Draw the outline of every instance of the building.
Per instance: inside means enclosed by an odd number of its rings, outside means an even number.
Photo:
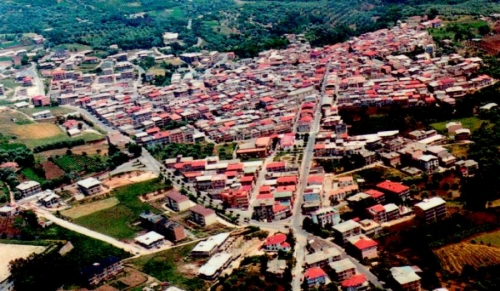
[[[155,247],[159,248],[164,243],[165,237],[153,231],[150,231],[150,232],[135,238],[135,242],[144,247],[148,249],[154,248]]]
[[[429,199],[425,199],[421,202],[416,204],[414,208],[415,213],[418,220],[425,222],[429,222],[441,220],[446,217],[446,202],[442,199],[438,197],[433,197]]]
[[[420,282],[421,278],[417,275],[414,269],[410,266],[404,266],[402,267],[394,267],[390,269],[392,277],[394,281],[394,286],[393,290],[402,291],[421,291],[421,286]]]
[[[431,174],[437,170],[438,170],[439,166],[439,160],[436,156],[430,155],[423,155],[418,158],[418,164],[420,169],[425,172],[429,174]]]
[[[166,206],[171,209],[175,211],[180,212],[188,210],[191,205],[191,203],[188,197],[183,195],[179,192],[175,190],[171,190],[166,196]]]
[[[314,267],[306,270],[304,274],[304,279],[307,283],[309,287],[316,286],[321,284],[325,284],[327,278],[327,274],[320,268],[318,267]]]
[[[384,208],[386,213],[387,221],[395,220],[400,218],[400,210],[398,206],[395,204],[392,203],[384,205]]]
[[[186,236],[184,227],[178,223],[170,220],[161,215],[158,215],[148,211],[143,213],[140,215],[142,226],[151,231],[153,231],[165,236],[169,241],[176,242],[181,240],[185,238]]]
[[[60,196],[56,194],[51,190],[46,190],[38,194],[38,203],[47,208],[51,208],[60,204]]]
[[[214,255],[209,259],[207,263],[200,267],[198,271],[198,276],[206,280],[213,280],[217,279],[223,270],[228,267],[232,260],[232,254],[223,252],[222,253],[218,253]]]
[[[274,252],[283,251],[287,252],[291,250],[291,245],[287,242],[286,241],[287,237],[285,234],[279,233],[274,235],[267,238],[263,245],[263,249],[266,251]]]
[[[208,226],[213,224],[217,222],[217,217],[215,211],[211,209],[206,208],[200,205],[196,205],[190,208],[189,209],[189,216],[190,220],[202,226]]]
[[[346,243],[347,243],[347,239],[350,237],[357,236],[361,234],[361,225],[353,220],[349,220],[336,225],[333,226],[333,227],[335,238],[335,239],[338,243],[342,245]]]
[[[390,181],[385,181],[376,185],[377,188],[381,191],[388,195],[389,195],[393,198],[404,200],[409,199],[410,195],[409,187],[401,184],[402,183],[398,183]]]
[[[338,209],[335,207],[324,207],[326,208],[321,208],[315,211],[311,212],[311,216],[313,223],[318,224],[323,228],[324,228],[326,224],[334,225],[339,224],[340,220],[340,215]]]
[[[367,207],[367,212],[370,217],[375,221],[379,223],[387,222],[387,214],[385,208],[381,204],[377,204],[368,208]]]
[[[372,239],[367,237],[368,236],[360,235],[362,236],[348,238],[349,245],[348,246],[349,250],[353,253],[354,256],[361,260],[366,259],[373,259],[378,257],[377,247],[378,243]]]
[[[32,118],[35,120],[38,120],[49,119],[53,117],[51,111],[49,110],[45,110],[37,112],[36,112],[32,114]]]
[[[365,291],[370,290],[370,287],[365,275],[363,274],[356,274],[350,278],[345,280],[341,282],[341,287],[342,291]]]
[[[92,177],[81,180],[76,183],[80,192],[85,195],[88,196],[96,194],[100,192],[101,192],[102,188],[101,182],[97,179]]]
[[[349,258],[346,258],[341,260],[332,262],[329,265],[329,266],[337,281],[342,281],[350,278],[356,274],[356,268],[355,266]]]
[[[241,189],[235,190],[230,189],[225,191],[224,191],[220,194],[222,202],[229,207],[232,208],[248,209],[249,205],[249,192],[245,190]]]
[[[40,183],[39,183],[35,181],[26,181],[21,183],[15,188],[21,193],[21,195],[24,197],[28,197],[38,193],[42,191]]]
[[[210,237],[206,240],[199,243],[195,246],[191,252],[192,257],[208,257],[220,250],[223,250],[223,247],[228,240],[231,233],[221,233]]]
[[[281,260],[277,258],[276,259],[269,261],[267,265],[267,269],[266,272],[271,275],[277,278],[282,278],[286,269],[287,265],[286,264],[286,260]]]
[[[123,271],[123,266],[120,259],[116,257],[110,256],[94,264],[83,269],[82,274],[89,286],[96,286],[102,282],[114,277]]]
[[[330,263],[334,261],[337,261],[341,259],[341,254],[339,250],[334,247],[330,247],[310,254],[305,255],[305,261],[306,267],[324,267],[328,265]]]

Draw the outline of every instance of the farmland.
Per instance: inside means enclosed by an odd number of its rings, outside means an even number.
[[[51,161],[47,161],[43,163],[42,166],[45,172],[45,178],[48,179],[52,179],[62,177],[60,176],[64,175],[64,171]]]
[[[20,109],[18,110],[30,116],[34,113],[47,110],[51,111],[52,115],[54,116],[63,115],[75,112],[74,110],[68,108],[56,106],[52,107],[44,107],[30,108]]]
[[[139,200],[139,196],[165,188],[164,184],[155,179],[147,181],[141,182],[117,188],[111,192],[118,199],[119,204],[104,210],[98,211],[88,215],[80,217],[74,222],[88,228],[119,239],[128,239],[133,238],[139,229],[131,224],[140,217],[138,216],[146,210],[157,211],[148,204],[144,203]]]
[[[436,250],[435,253],[440,260],[443,268],[446,272],[460,274],[465,265],[470,265],[476,268],[483,266],[500,264],[500,249],[493,247],[481,244],[466,242],[463,242],[445,246]],[[474,242],[477,242],[475,238]]]
[[[32,168],[26,168],[22,170],[22,173],[27,179],[36,181],[37,182],[42,183],[45,181],[44,177],[40,177]]]
[[[54,163],[61,168],[64,172],[73,172],[94,171],[99,171],[99,169],[102,169],[103,162],[100,156],[91,157],[82,155],[75,155],[65,155],[54,158]]]
[[[500,231],[493,231],[495,232],[484,233],[478,236],[473,238],[476,242],[497,247],[500,247]],[[500,250],[498,250],[499,251],[500,253]]]

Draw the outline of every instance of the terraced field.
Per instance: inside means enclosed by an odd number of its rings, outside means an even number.
[[[469,243],[468,241],[456,244],[448,245],[438,249],[434,252],[440,260],[444,270],[450,273],[461,274],[464,265],[470,265],[476,268],[480,266],[496,265],[500,263],[500,249],[498,248],[485,245]]]
[[[99,165],[103,162],[95,158],[87,156],[79,155],[65,155],[54,159],[54,163],[60,167],[63,171],[68,172],[81,172],[90,169]]]

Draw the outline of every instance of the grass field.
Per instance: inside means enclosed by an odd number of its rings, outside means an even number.
[[[180,287],[187,290],[207,290],[208,288],[203,280],[197,278],[184,275],[181,270],[182,264],[181,262],[187,257],[196,244],[195,242],[184,246],[141,257],[130,261],[131,264],[136,266],[140,270],[156,278],[161,281],[165,281],[169,282],[173,285]]]
[[[73,219],[79,218],[93,213],[99,211],[104,210],[110,208],[119,204],[119,200],[115,197],[93,202],[87,204],[76,206],[70,209],[62,211],[61,214],[65,216],[69,217]]]
[[[493,231],[495,232],[484,233],[478,236],[473,238],[477,243],[481,243],[482,242],[486,245],[491,244],[491,246],[493,246],[500,247],[500,231]],[[499,251],[500,253],[500,250],[498,250]]]
[[[53,106],[55,107],[42,107],[30,108],[20,109],[18,110],[30,116],[34,113],[37,112],[48,110],[50,110],[53,116],[69,114],[70,113],[74,113],[75,111],[71,109],[57,106]]]
[[[83,139],[86,141],[93,141],[103,139],[103,135],[92,133],[84,133],[84,134],[74,138],[72,138],[65,134],[61,132],[61,134],[52,137],[37,139],[28,139],[24,140],[24,143],[29,147],[33,148],[37,146],[52,143],[76,139]]]
[[[447,133],[446,124],[453,121],[459,121],[461,122],[463,127],[471,130],[471,132],[475,131],[475,130],[479,129],[483,121],[487,122],[476,117],[467,117],[469,118],[464,118],[457,120],[453,120],[445,121],[437,123],[430,124],[434,129],[438,131],[443,133]]]
[[[133,238],[139,229],[131,224],[133,222],[139,219],[139,215],[146,210],[155,211],[149,204],[141,202],[138,197],[141,195],[156,191],[165,187],[165,185],[160,183],[155,179],[116,188],[113,193],[118,200],[119,204],[104,210],[98,211],[88,215],[78,218],[74,222],[88,228],[119,239],[128,239]]]
[[[7,79],[2,79],[0,80],[0,84],[3,84],[5,88],[13,89],[14,88],[20,85],[14,82],[16,81],[12,78],[5,78]]]
[[[149,73],[159,76],[164,76],[165,74],[165,70],[163,68],[157,67],[153,67],[149,69],[147,73]]]
[[[55,49],[66,49],[72,51],[76,49],[78,51],[92,50],[90,49],[93,49],[89,46],[84,45],[80,44],[62,44],[57,46],[56,45]]]
[[[102,163],[100,156],[94,157],[78,155],[64,155],[54,159],[54,163],[60,167],[63,171],[68,172],[81,172],[87,169],[90,169]]]
[[[435,253],[440,260],[443,268],[446,272],[460,274],[464,265],[468,264],[476,268],[480,266],[483,266],[500,264],[500,249],[480,244],[477,238],[475,238],[476,244],[465,242],[445,246],[435,251]]]
[[[469,149],[469,145],[467,144],[454,144],[450,146],[446,146],[450,151],[451,154],[456,157],[466,157]]]

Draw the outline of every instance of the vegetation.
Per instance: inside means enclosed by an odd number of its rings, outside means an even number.
[[[162,146],[150,146],[148,149],[152,155],[154,155],[157,159],[162,160],[169,158],[174,158],[179,155],[186,157],[192,157],[195,159],[201,159],[210,156],[214,155],[214,149],[215,145],[212,143],[180,144],[172,143]]]
[[[153,255],[143,256],[137,259],[132,260],[130,263],[138,267],[142,271],[162,281],[170,282],[172,284],[188,290],[207,290],[207,287],[201,279],[184,276],[180,271],[181,261],[186,259],[186,258],[197,243],[194,243],[173,249],[160,252]]]
[[[123,251],[105,243],[70,231],[57,226],[53,226],[46,228],[41,228],[38,224],[35,214],[31,212],[26,212],[21,215],[22,227],[25,234],[23,238],[31,243],[30,239],[34,239],[36,234],[39,239],[49,241],[54,245],[45,252],[41,254],[32,255],[26,259],[19,259],[10,263],[10,267],[16,290],[24,291],[33,290],[54,290],[64,285],[69,286],[84,285],[80,272],[84,268],[110,255],[125,259],[128,255]],[[75,248],[64,256],[61,256],[58,251],[66,242],[70,242]]]
[[[431,127],[438,131],[442,133],[447,133],[446,124],[453,121],[460,121],[464,128],[470,129],[472,133],[473,132],[479,129],[484,121],[476,117],[465,117],[467,118],[462,118],[458,120],[451,120],[434,123],[430,124]]]
[[[68,173],[71,172],[99,172],[104,170],[107,168],[105,163],[100,156],[90,157],[86,155],[79,155],[70,154],[70,155],[57,156],[52,160],[57,165],[63,170]]]

